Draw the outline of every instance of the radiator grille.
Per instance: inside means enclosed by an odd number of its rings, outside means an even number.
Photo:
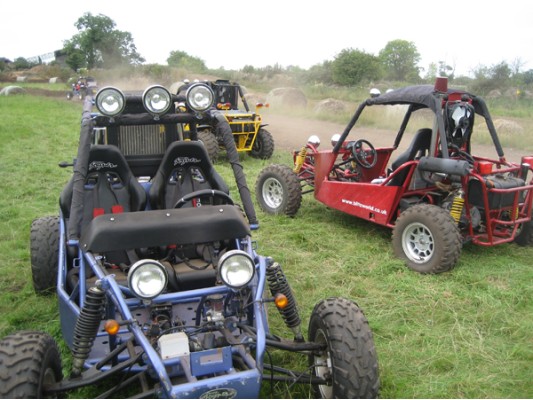
[[[121,126],[118,135],[118,146],[124,155],[155,155],[164,154],[166,147],[166,139],[164,125],[143,125],[141,126]]]

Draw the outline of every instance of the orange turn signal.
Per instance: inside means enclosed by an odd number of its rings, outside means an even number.
[[[276,306],[280,309],[283,309],[288,306],[288,299],[284,294],[278,293],[274,298],[274,302]]]
[[[120,323],[119,325],[118,321],[110,319],[105,322],[104,327],[105,331],[110,335],[116,335],[118,332],[120,328]]]
[[[217,109],[222,110],[229,110],[231,107],[231,103],[218,103],[217,105]]]

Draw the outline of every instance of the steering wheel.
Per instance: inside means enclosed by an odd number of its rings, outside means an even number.
[[[374,167],[377,161],[377,153],[373,145],[369,141],[362,139],[358,139],[350,148],[353,157],[358,164],[362,167],[368,169]]]
[[[465,151],[461,149],[457,146],[452,146],[453,153],[452,151],[451,156],[457,156],[462,159],[466,161],[472,166],[476,163],[474,157]]]
[[[202,197],[209,197],[213,199],[213,203],[216,198],[221,200],[221,204],[227,204],[234,205],[234,203],[230,196],[226,193],[222,191],[218,190],[210,189],[201,189],[203,190],[198,190],[190,193],[186,195],[181,198],[175,203],[174,208],[180,208],[188,202],[195,198]]]

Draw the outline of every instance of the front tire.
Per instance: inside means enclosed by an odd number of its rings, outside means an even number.
[[[255,158],[264,159],[268,159],[272,157],[274,150],[274,141],[272,136],[270,132],[263,128],[260,128],[257,133],[250,155]]]
[[[197,132],[197,136],[199,141],[203,142],[204,146],[205,146],[210,159],[213,164],[218,158],[219,152],[220,150],[217,139],[210,129],[202,129]]]
[[[461,235],[453,219],[447,211],[435,205],[423,204],[418,204],[407,209],[399,216],[393,229],[392,240],[394,252],[398,257],[405,260],[408,267],[422,274],[438,274],[453,269],[458,261],[462,246]]]
[[[288,166],[284,165],[275,164],[266,167],[260,173],[256,182],[256,198],[259,205],[263,211],[269,214],[285,214],[289,216],[294,216],[300,208],[302,197],[302,192],[299,180],[296,174]]]
[[[0,342],[0,398],[12,398],[35,399],[44,398],[46,393],[45,388],[62,380],[62,370],[60,354],[57,344],[51,336],[42,332],[22,331],[6,337]]]
[[[330,380],[332,385],[314,385],[313,389],[317,398],[377,398],[379,390],[379,377],[377,357],[372,333],[367,320],[362,311],[354,302],[341,298],[329,298],[318,303],[314,308],[309,321],[309,341],[326,345],[326,350],[309,355],[309,364],[314,376]]]
[[[34,289],[37,294],[49,294],[56,286],[58,266],[59,250],[59,217],[55,216],[48,216],[36,219],[32,222],[30,234],[30,247],[32,276]]]

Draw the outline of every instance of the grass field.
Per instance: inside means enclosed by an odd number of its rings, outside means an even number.
[[[311,197],[304,197],[302,208],[295,218],[265,215],[257,208],[261,228],[254,233],[259,253],[273,257],[282,264],[298,300],[305,331],[313,304],[326,297],[341,296],[354,299],[364,311],[373,331],[380,365],[382,398],[533,398],[533,248],[523,248],[512,244],[489,248],[466,245],[456,268],[451,272],[435,276],[423,276],[410,271],[392,255],[390,231],[326,208]],[[81,103],[27,95],[0,98],[0,221],[0,337],[20,329],[37,329],[47,331],[61,341],[57,305],[54,297],[35,296],[32,290],[29,255],[29,228],[33,218],[58,214],[58,196],[71,171],[57,167],[58,162],[72,160],[76,153],[81,111]],[[242,161],[251,189],[259,171],[270,163],[290,162],[286,153],[276,153],[273,159],[265,161],[244,157]],[[266,382],[265,397],[305,397],[309,395],[301,388],[276,387],[272,394]],[[230,181],[232,171],[222,159],[216,166],[220,173]],[[296,358],[275,352],[271,355],[277,362],[298,363]],[[270,320],[276,332],[286,332],[273,312]],[[232,194],[237,195],[236,186],[230,186]],[[84,392],[80,397],[92,396]]]

